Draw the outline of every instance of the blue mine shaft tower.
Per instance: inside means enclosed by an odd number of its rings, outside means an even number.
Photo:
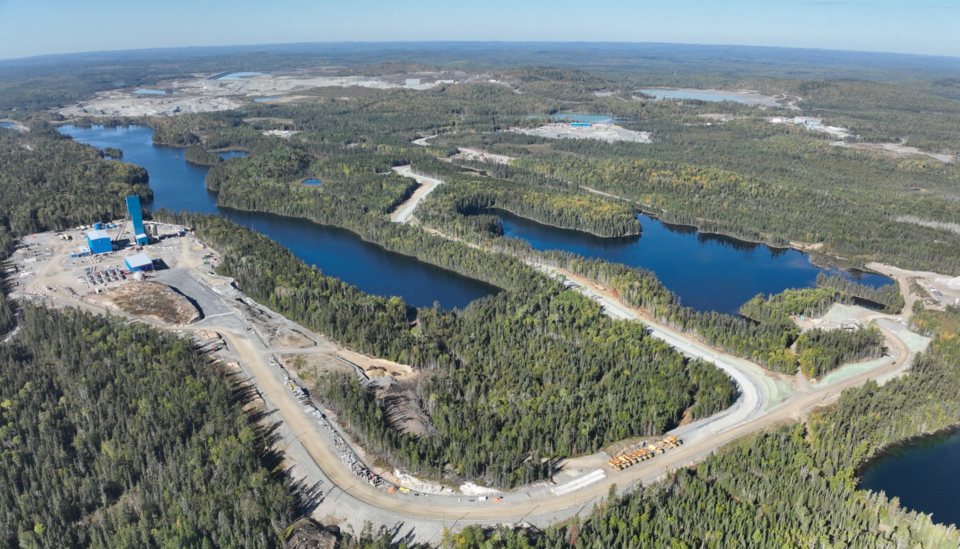
[[[144,228],[139,196],[134,195],[126,197],[127,210],[133,226],[133,232],[137,245],[143,246],[148,244],[149,240]]]

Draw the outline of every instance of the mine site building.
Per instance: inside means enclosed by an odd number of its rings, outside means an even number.
[[[144,246],[148,244],[149,240],[143,225],[142,212],[140,204],[139,196],[134,195],[126,197],[126,202],[128,210],[128,214],[133,226],[134,238],[138,246]]]
[[[153,271],[154,267],[153,262],[147,255],[141,253],[125,258],[125,263],[129,272],[146,272]]]
[[[93,254],[98,254],[112,252],[113,250],[110,237],[106,231],[102,230],[93,230],[86,234],[88,245]]]

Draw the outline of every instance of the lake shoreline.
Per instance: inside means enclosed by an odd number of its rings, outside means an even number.
[[[960,432],[960,422],[938,429],[917,434],[885,444],[876,448],[873,456],[858,465],[855,471],[855,477],[858,481],[858,487],[865,473],[872,467],[877,464],[882,460],[890,456],[893,451],[900,449],[909,449],[909,447],[922,441],[942,437],[947,438]]]
[[[97,148],[111,146],[124,148],[126,163],[148,169],[153,200],[144,203],[144,208],[151,212],[162,208],[171,212],[181,211],[225,217],[268,237],[289,249],[307,265],[316,265],[327,276],[338,279],[369,294],[388,298],[398,296],[410,307],[429,308],[438,301],[443,310],[464,309],[477,299],[502,292],[502,288],[486,282],[387,248],[364,238],[347,228],[320,224],[308,218],[281,215],[276,213],[223,207],[217,204],[217,194],[207,191],[205,178],[210,167],[188,163],[183,157],[176,158],[172,149],[152,142],[154,129],[143,124],[117,125],[91,124],[87,126],[63,126],[61,132],[75,141]]]
[[[371,240],[367,240],[363,235],[349,228],[337,225],[322,223],[306,217],[285,214],[264,210],[248,210],[218,204],[217,208],[247,214],[263,214],[280,217],[289,220],[304,221],[320,227],[348,232],[362,242],[378,247],[388,253],[415,260],[426,265],[491,287],[496,290],[491,295],[509,290],[495,285],[491,283],[424,260],[416,256],[389,249],[381,244]],[[359,288],[356,284],[345,280],[343,278],[325,274],[333,278],[337,278],[346,284]],[[257,231],[258,233],[271,238],[270,236]],[[462,309],[458,307],[451,307],[450,310],[455,309]],[[420,308],[415,306],[406,304],[411,307]],[[281,241],[280,244],[286,247]]]
[[[555,228],[557,229],[575,231],[589,234],[598,238],[609,239],[626,238],[642,235],[642,228],[636,232],[625,233],[620,235],[603,235],[584,229],[565,227],[542,221],[517,213],[507,208],[498,206],[481,210],[482,213],[489,213],[498,210],[506,212],[512,215]],[[496,215],[494,212],[492,215]]]

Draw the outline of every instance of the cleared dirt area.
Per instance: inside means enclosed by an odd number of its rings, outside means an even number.
[[[218,75],[199,75],[195,78],[163,81],[145,90],[114,90],[98,93],[94,98],[59,110],[60,114],[68,117],[137,116],[170,116],[179,114],[231,110],[251,101],[282,103],[314,102],[325,97],[348,99],[369,93],[356,93],[364,89],[372,93],[384,89],[404,88],[414,90],[427,90],[442,85],[450,85],[478,80],[482,75],[451,71],[402,73],[378,76],[341,75],[340,71],[319,68],[278,71],[272,74],[258,73],[226,73]]]
[[[897,280],[906,303],[903,312],[903,318],[907,317],[916,301],[922,300],[927,309],[943,310],[947,305],[955,306],[960,305],[960,278],[928,271],[913,271],[879,263],[870,263],[865,266],[872,270]]]
[[[591,139],[603,141],[610,143],[621,141],[643,143],[651,143],[650,133],[627,130],[614,124],[592,124],[588,126],[574,126],[568,123],[554,123],[534,128],[516,128],[509,130],[520,133],[552,139]]]
[[[133,281],[104,293],[90,296],[86,298],[92,303],[122,311],[138,316],[155,320],[170,325],[185,325],[194,322],[200,318],[199,312],[184,296],[176,292],[167,285],[151,281]]]
[[[914,156],[923,156],[930,157],[945,163],[953,163],[955,159],[952,155],[930,153],[922,151],[914,147],[907,146],[903,144],[889,143],[861,143],[841,141],[830,143],[833,146],[869,151],[895,158],[908,158]]]
[[[286,348],[291,348],[302,349],[317,346],[314,341],[298,331],[292,330],[275,330],[269,342],[271,346]]]
[[[450,158],[470,161],[487,162],[507,165],[514,158],[512,157],[490,153],[479,149],[462,148],[458,148],[459,153]]]
[[[719,122],[724,122],[733,120],[737,120],[749,118],[748,116],[740,115],[736,115],[716,113],[706,113],[696,115],[701,118],[705,118]]]
[[[387,413],[387,419],[393,427],[402,433],[420,435],[428,434],[435,431],[431,420],[417,404],[416,396],[413,390],[392,383],[377,392],[377,397],[384,403]]]
[[[368,377],[375,377],[388,376],[398,380],[407,380],[412,379],[414,372],[410,366],[382,359],[369,357],[356,352],[340,348],[336,353],[346,359],[363,368]]]
[[[169,116],[181,114],[231,110],[240,106],[242,102],[225,97],[214,97],[178,95],[149,95],[145,96],[113,91],[99,93],[95,99],[77,104],[58,111],[65,117],[140,116]]]
[[[782,124],[802,128],[811,131],[826,133],[835,138],[842,139],[849,137],[849,129],[843,127],[824,125],[823,119],[819,118],[803,117],[798,116],[793,118],[774,117],[767,120],[773,124]],[[841,141],[838,143],[845,143]]]
[[[243,119],[243,122],[253,124],[262,122],[266,122],[280,124],[292,124],[294,123],[293,119],[280,118],[272,117],[255,117],[253,118],[247,118]]]
[[[354,374],[353,368],[347,364],[339,361],[329,354],[319,353],[290,353],[279,355],[279,362],[287,369],[293,372],[313,389],[322,377],[331,373]]]

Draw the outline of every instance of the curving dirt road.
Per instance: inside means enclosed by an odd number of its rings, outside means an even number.
[[[555,496],[526,497],[520,493],[507,493],[510,504],[480,504],[458,505],[457,496],[414,497],[408,494],[388,494],[360,481],[345,468],[331,446],[315,435],[317,428],[290,392],[285,390],[279,378],[245,335],[223,328],[207,326],[220,332],[255,376],[261,391],[273,401],[283,418],[327,476],[341,489],[361,502],[403,516],[452,521],[495,523],[519,519],[528,520],[532,517],[566,510],[607,494],[611,483],[626,488],[638,482],[650,483],[669,470],[695,462],[719,447],[747,434],[787,421],[793,421],[801,418],[817,407],[833,401],[842,391],[893,371],[912,360],[913,356],[905,345],[895,337],[897,352],[889,364],[824,388],[796,395],[786,402],[751,419],[737,423],[718,433],[694,439],[688,436],[684,446],[620,472],[607,471],[607,478],[563,498]]]
[[[416,206],[439,185],[444,181],[412,173],[412,167],[408,165],[392,168],[398,174],[416,179],[422,186],[405,202],[399,206],[391,216],[391,220],[395,223],[406,223],[411,221]]]
[[[585,503],[605,496],[613,483],[623,489],[632,487],[638,482],[649,483],[656,480],[669,470],[688,465],[701,459],[717,448],[747,434],[784,422],[799,420],[816,407],[832,402],[843,390],[895,371],[913,360],[913,355],[904,343],[886,333],[895,353],[888,364],[829,386],[804,393],[797,393],[786,402],[758,414],[753,406],[745,407],[753,418],[738,421],[717,416],[708,419],[700,436],[684,435],[685,445],[620,472],[607,469],[605,479],[566,496],[552,496],[545,493],[532,497],[525,496],[522,491],[504,494],[504,498],[509,504],[462,502],[458,496],[440,496],[418,497],[408,494],[389,494],[362,482],[343,465],[333,447],[321,438],[315,421],[305,414],[300,403],[284,388],[280,373],[269,365],[267,357],[270,351],[247,333],[238,333],[231,326],[207,323],[202,327],[178,327],[177,330],[190,331],[205,329],[219,332],[253,375],[261,392],[275,405],[282,418],[327,477],[342,491],[365,504],[401,517],[494,524],[509,521],[530,521],[537,517],[583,508]],[[56,300],[102,314],[105,309],[59,295]],[[727,427],[719,430],[718,423]],[[624,308],[623,315],[631,309]]]

